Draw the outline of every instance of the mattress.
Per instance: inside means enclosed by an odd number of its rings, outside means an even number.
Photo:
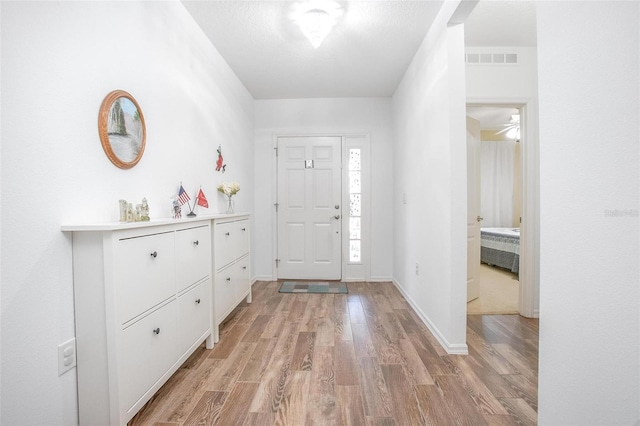
[[[515,273],[519,272],[520,233],[520,228],[481,228],[481,262],[507,269]]]

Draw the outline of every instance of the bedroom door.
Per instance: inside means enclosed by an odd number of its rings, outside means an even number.
[[[468,202],[467,229],[467,301],[469,302],[479,297],[479,278],[480,256],[480,223],[482,219],[480,213],[480,122],[468,116],[466,120],[467,126],[467,180]]]
[[[277,178],[277,240],[277,278],[296,279],[318,279],[333,280],[340,279],[342,270],[341,233],[342,225],[341,172],[342,158],[341,153],[342,137],[278,137]]]

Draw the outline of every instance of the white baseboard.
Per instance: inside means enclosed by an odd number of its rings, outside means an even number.
[[[377,276],[379,277],[372,277],[370,278],[370,282],[393,282],[393,278],[391,277]]]
[[[392,281],[395,286],[423,322],[449,355],[468,355],[468,348],[467,344],[450,344],[445,337],[422,310],[417,305],[414,301],[404,290],[394,278]]]
[[[342,280],[345,282],[361,282],[365,281],[370,282],[393,282],[393,277],[386,277],[382,276],[380,277],[372,277],[368,280],[360,279]],[[275,281],[272,275],[259,275],[261,276],[256,276],[252,278],[252,283],[255,283],[257,281]]]

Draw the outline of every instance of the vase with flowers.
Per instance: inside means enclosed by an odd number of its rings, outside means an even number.
[[[234,213],[234,206],[232,196],[238,193],[240,189],[239,183],[235,182],[223,182],[217,187],[218,191],[224,194],[227,198],[227,209],[226,214],[230,214]]]

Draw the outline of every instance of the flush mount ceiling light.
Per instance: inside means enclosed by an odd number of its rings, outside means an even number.
[[[309,1],[297,4],[294,13],[294,19],[295,21],[314,48],[318,48],[328,34],[336,23],[336,19],[340,16],[341,12],[340,6],[336,3],[332,1],[324,1],[316,0],[314,1]]]

